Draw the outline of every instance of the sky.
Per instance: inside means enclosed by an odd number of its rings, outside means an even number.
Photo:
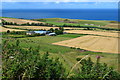
[[[115,9],[116,8],[117,10],[118,6],[118,3],[116,2],[2,2],[2,9]]]
[[[119,0],[2,0],[2,9],[116,9],[118,8],[118,4]]]
[[[2,0],[2,2],[119,2],[119,0]]]

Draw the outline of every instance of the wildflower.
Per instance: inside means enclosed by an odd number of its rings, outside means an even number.
[[[100,61],[101,56],[97,56],[96,59],[97,57],[97,63],[101,62]]]
[[[98,59],[102,57],[100,56],[95,57]]]
[[[15,57],[11,56],[8,58],[12,59]]]

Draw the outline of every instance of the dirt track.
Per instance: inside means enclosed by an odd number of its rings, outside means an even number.
[[[117,38],[106,37],[96,36],[88,35],[86,36],[80,37],[69,40],[59,42],[55,43],[52,44],[57,45],[58,45],[70,47],[74,47],[83,49],[91,51],[99,52],[114,53],[118,53],[118,39],[120,40],[120,38]]]

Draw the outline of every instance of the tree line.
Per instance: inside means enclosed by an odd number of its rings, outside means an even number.
[[[2,25],[10,25],[23,26],[48,26],[52,27],[53,25],[54,24],[44,23],[29,23],[29,22],[22,24],[18,24],[14,22],[10,22],[2,21]]]

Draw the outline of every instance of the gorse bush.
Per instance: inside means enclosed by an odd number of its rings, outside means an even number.
[[[80,62],[81,66],[79,72],[80,73],[74,74],[76,75],[69,77],[71,78],[83,80],[83,79],[86,80],[120,80],[120,74],[118,72],[114,71],[114,69],[110,67],[107,66],[107,64],[103,63],[104,64],[100,63],[100,55],[99,57],[98,55],[97,60],[94,64],[94,61],[93,63],[90,57],[88,59],[84,59]],[[76,60],[79,61],[80,61],[80,57],[79,59]]]
[[[27,49],[23,49],[23,48],[19,46],[20,42],[18,39],[16,42],[16,44],[9,44],[9,42],[8,41],[4,41],[3,52],[2,51],[3,57],[3,67],[2,65],[3,71],[3,79],[8,80],[14,80],[21,79],[19,80],[23,79],[22,80],[30,78],[35,78],[35,80],[44,79],[53,79],[58,78],[56,79],[63,78],[65,77],[65,70],[62,65],[63,64],[59,62],[59,59],[51,59],[50,60],[49,55],[48,53],[42,54],[39,53],[39,47],[38,49],[34,49],[34,50],[31,48]]]

